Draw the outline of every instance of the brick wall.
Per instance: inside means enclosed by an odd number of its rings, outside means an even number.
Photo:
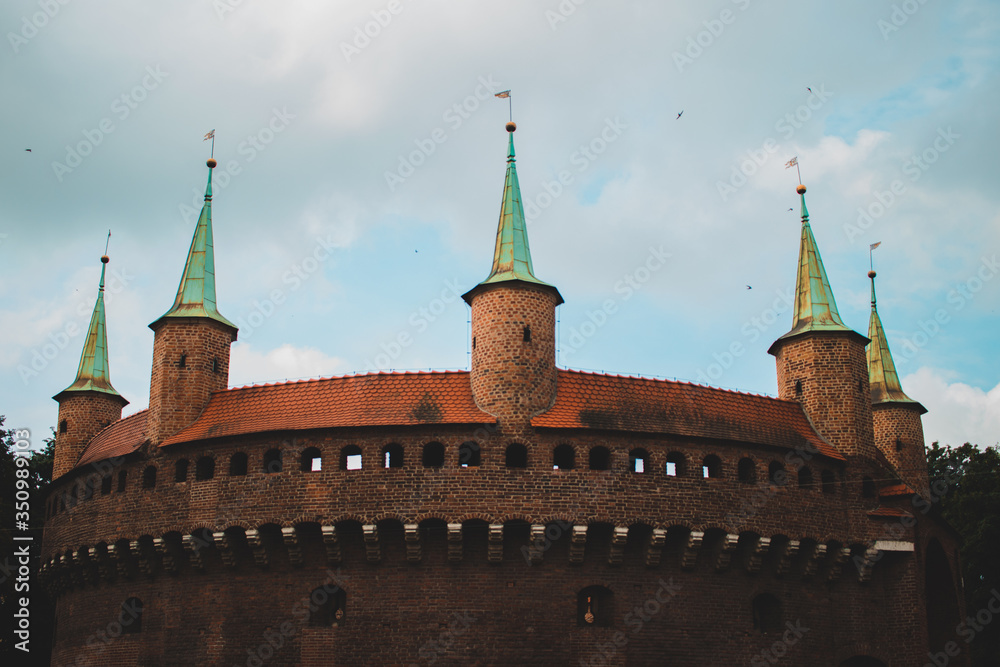
[[[824,332],[803,334],[777,343],[775,351],[779,397],[800,402],[818,432],[845,455],[859,455],[875,458],[875,451],[868,371],[865,350],[865,338],[853,332]]]
[[[904,481],[925,497],[929,497],[929,485],[925,445],[921,416],[921,409],[918,405],[901,403],[883,403],[873,406],[874,433],[876,445],[897,470]]]
[[[212,320],[204,318],[167,318],[159,322],[155,330],[147,434],[151,441],[156,444],[194,422],[208,403],[210,392],[227,388],[228,380],[231,342],[235,339],[235,331]]]

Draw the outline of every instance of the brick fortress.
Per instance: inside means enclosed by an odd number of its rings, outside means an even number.
[[[778,399],[684,383],[567,370],[555,365],[555,308],[563,301],[558,289],[534,276],[517,178],[511,122],[507,166],[492,271],[464,297],[471,309],[471,371],[367,374],[227,389],[230,346],[238,332],[216,305],[210,159],[208,188],[174,303],[155,323],[149,408],[121,419],[126,401],[110,384],[102,280],[76,380],[60,394],[54,473],[44,534],[42,579],[57,600],[53,665],[798,665],[857,667],[922,665],[954,637],[963,607],[956,534],[936,515],[926,469],[920,405],[902,392],[875,304],[874,272],[868,337],[849,329],[840,318],[812,230],[801,185],[802,225],[792,328],[768,350],[777,358]]]

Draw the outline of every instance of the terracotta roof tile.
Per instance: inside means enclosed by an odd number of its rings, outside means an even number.
[[[879,507],[873,510],[872,510],[867,513],[869,517],[878,518],[887,518],[912,517],[912,514],[902,509],[890,507]]]
[[[77,463],[76,467],[111,458],[126,455],[137,450],[146,439],[146,426],[148,410],[143,410],[109,425],[91,439]]]
[[[906,484],[900,483],[879,489],[879,497],[888,497],[912,495],[916,493],[911,487]]]
[[[391,426],[429,424],[490,424],[496,421],[494,417],[480,410],[474,403],[469,375],[466,371],[408,373],[378,373],[234,388],[213,393],[207,407],[192,425],[165,440],[160,446],[205,439],[261,432],[359,426]]]
[[[557,400],[553,408],[531,420],[534,427],[579,428],[668,434],[692,437],[704,437],[778,446],[792,449],[813,446],[824,456],[845,461],[839,452],[816,433],[798,403],[774,398],[719,389],[681,382],[563,370],[559,370]]]

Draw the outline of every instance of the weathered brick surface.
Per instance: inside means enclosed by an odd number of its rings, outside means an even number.
[[[72,470],[89,441],[100,431],[107,426],[120,420],[124,401],[119,397],[95,391],[71,392],[60,396],[55,453],[53,467],[53,480]],[[62,429],[65,421],[65,433]]]
[[[512,434],[526,431],[531,417],[551,408],[556,398],[557,370],[555,364],[555,311],[557,296],[554,291],[521,283],[502,283],[485,289],[473,297],[471,307],[473,345],[471,362],[472,392],[478,406],[499,419],[502,430]],[[525,341],[525,327],[530,327],[530,341]]]
[[[865,338],[853,332],[823,332],[802,334],[776,343],[775,351],[779,397],[800,402],[819,433],[845,455],[857,454],[871,458],[875,458],[875,449],[867,363],[865,352]]]
[[[873,406],[873,418],[875,441],[876,445],[903,478],[912,488],[925,496],[929,496],[928,473],[920,407],[914,404],[898,403],[881,403]]]
[[[207,318],[169,318],[159,320],[155,329],[147,433],[151,441],[156,444],[192,423],[207,405],[211,392],[227,388],[231,345],[234,339],[233,330]]]

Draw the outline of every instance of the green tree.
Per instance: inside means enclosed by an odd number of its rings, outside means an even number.
[[[974,618],[1000,590],[1000,453],[996,446],[982,449],[967,443],[959,447],[941,447],[934,442],[927,451],[929,470],[932,484],[938,479],[951,479],[952,483],[940,502],[942,515],[962,535],[961,553],[967,615]],[[994,613],[992,622],[984,626],[969,646],[975,667],[1000,667],[1000,615]]]

